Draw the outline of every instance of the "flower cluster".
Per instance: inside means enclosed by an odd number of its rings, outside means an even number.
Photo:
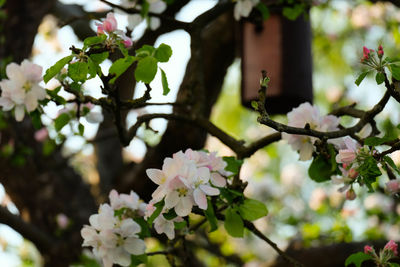
[[[382,69],[383,65],[382,58],[384,54],[383,48],[380,44],[377,50],[377,51],[368,48],[364,46],[363,49],[363,55],[361,59],[361,63],[363,64],[379,70]]]
[[[398,254],[398,247],[397,243],[392,240],[391,240],[384,246],[383,250],[381,250],[379,256],[376,252],[374,248],[368,245],[367,244],[364,248],[364,253],[368,255],[372,256],[372,258],[378,266],[387,266],[389,265],[389,261],[396,257]]]
[[[234,17],[236,20],[240,20],[241,17],[248,17],[250,14],[252,10],[259,2],[259,0],[238,0],[234,8]]]
[[[8,64],[6,68],[6,72],[8,79],[3,79],[0,83],[1,94],[0,101],[0,105],[4,111],[11,111],[14,107],[15,117],[17,121],[22,121],[25,115],[25,111],[30,112],[34,111],[38,106],[38,101],[45,99],[46,95],[45,89],[38,85],[42,80],[42,67],[27,60],[24,60],[20,65],[13,63]]]
[[[310,129],[322,131],[331,131],[338,130],[339,120],[336,116],[330,115],[321,116],[319,111],[317,107],[311,105],[311,104],[307,102],[302,104],[288,113],[288,125],[290,126],[302,128],[308,125]],[[314,149],[313,143],[315,142],[316,138],[308,136],[302,135],[296,135],[292,134],[282,133],[282,139],[287,140],[293,149],[299,152],[301,161],[305,161],[311,159]]]
[[[148,215],[152,214],[154,210],[154,204],[164,200],[165,204],[162,213],[154,220],[155,228],[158,233],[166,233],[171,240],[174,236],[173,227],[174,222],[182,221],[182,217],[189,215],[194,205],[204,210],[207,209],[207,196],[214,196],[219,195],[220,191],[217,187],[223,187],[227,184],[224,176],[228,176],[231,174],[225,171],[226,163],[221,157],[217,157],[215,153],[209,153],[187,149],[184,153],[181,151],[174,154],[172,158],[166,158],[161,170],[157,169],[148,169],[146,172],[149,178],[155,183],[159,185],[152,195],[153,199],[150,202],[148,209]],[[177,216],[173,221],[165,219],[163,215],[169,212],[173,209]]]
[[[110,44],[115,44],[113,43],[117,40],[121,40],[122,42],[127,48],[132,46],[133,44],[132,40],[127,36],[125,34],[122,30],[118,30],[117,27],[118,26],[117,21],[113,13],[108,13],[105,20],[101,23],[96,23],[97,29],[97,35],[106,34],[109,36],[109,40]]]
[[[135,193],[131,191],[130,195],[124,194],[118,194],[114,189],[109,194],[110,204],[101,204],[98,214],[91,215],[89,219],[90,225],[85,225],[81,231],[81,234],[84,239],[83,246],[93,247],[93,251],[96,256],[102,259],[104,267],[110,267],[115,263],[124,266],[129,266],[131,262],[130,254],[139,255],[144,254],[146,247],[144,241],[139,239],[138,235],[141,231],[141,226],[131,218],[142,217],[144,214],[146,204],[139,201],[139,197]]]

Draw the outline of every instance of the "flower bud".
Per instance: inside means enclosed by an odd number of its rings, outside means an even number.
[[[352,179],[354,179],[358,176],[358,172],[353,168],[351,168],[348,173],[348,177]]]
[[[398,250],[398,245],[392,240],[391,240],[385,245],[384,250],[389,250],[393,252],[395,256],[396,255],[397,256],[398,255],[397,248]]]
[[[377,54],[378,54],[379,57],[382,57],[384,53],[383,48],[381,45],[379,45]]]
[[[356,198],[356,194],[354,190],[352,188],[350,189],[346,192],[346,199],[349,200],[354,200]]]
[[[374,250],[371,246],[367,245],[365,246],[364,247],[364,253],[367,254],[373,254]]]

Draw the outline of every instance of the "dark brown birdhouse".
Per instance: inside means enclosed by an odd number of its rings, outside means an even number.
[[[242,57],[242,102],[244,106],[251,108],[251,101],[257,100],[260,86],[261,70],[266,70],[268,75],[271,79],[267,90],[266,109],[270,114],[279,114],[286,113],[303,102],[312,102],[313,97],[312,86],[312,67],[311,44],[311,34],[310,21],[301,16],[296,20],[292,21],[286,18],[279,12],[274,12],[267,20],[260,24],[256,24],[248,22],[243,22],[241,26]]]

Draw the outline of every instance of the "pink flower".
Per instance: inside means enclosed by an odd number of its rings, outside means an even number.
[[[382,45],[379,45],[378,49],[378,53],[377,51],[379,57],[382,57],[384,53]]]
[[[47,128],[43,127],[43,128],[35,132],[34,137],[36,141],[41,142],[45,141],[47,139],[48,135],[48,133]]]
[[[386,185],[386,189],[389,193],[394,194],[398,193],[400,189],[400,186],[399,181],[395,180],[391,180],[384,185]]]
[[[344,139],[344,144],[345,142],[346,149],[340,149],[338,154],[336,156],[336,162],[340,163],[344,163],[349,164],[353,162],[356,159],[357,155],[356,153],[358,149],[359,145],[356,141],[348,137]]]
[[[358,176],[359,173],[353,168],[351,168],[348,172],[348,176],[349,178],[354,179]]]
[[[369,59],[369,55],[371,51],[372,50],[370,50],[365,46],[363,46],[363,59]]]
[[[111,12],[107,14],[106,18],[103,22],[103,29],[109,33],[115,31],[117,28],[117,22],[113,13],[111,13]]]
[[[367,245],[364,247],[364,253],[367,254],[371,254],[375,251],[374,250],[371,246]]]
[[[397,248],[398,250],[398,245],[392,240],[391,240],[385,245],[384,250],[391,250],[394,254],[395,255],[397,256],[398,255]]]
[[[58,225],[60,229],[66,229],[68,226],[70,221],[68,217],[65,214],[61,213],[56,216],[57,225]]]

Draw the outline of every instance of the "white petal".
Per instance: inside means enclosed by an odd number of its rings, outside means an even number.
[[[306,161],[312,158],[312,154],[314,149],[313,145],[310,143],[304,143],[301,148],[299,152],[300,152],[300,160],[302,161]]]
[[[162,170],[157,169],[149,168],[151,169],[147,169],[146,172],[147,176],[155,183],[159,185],[165,182],[165,176]]]
[[[17,105],[15,108],[15,117],[17,121],[22,121],[24,117],[25,113],[25,110],[23,105]]]
[[[22,71],[21,67],[17,64],[13,62],[9,64],[8,64],[6,68],[6,72],[7,76],[10,80],[17,81],[18,81],[23,84],[24,82],[25,84],[26,79]]]
[[[220,193],[219,189],[212,187],[208,185],[200,185],[200,189],[205,193],[208,195],[213,196],[219,195]]]
[[[141,228],[134,220],[130,218],[122,221],[120,228],[120,233],[122,237],[128,237],[132,236],[141,231]]]
[[[209,181],[210,177],[210,172],[209,168],[205,167],[201,167],[199,168],[198,169],[198,175],[200,179],[203,183],[207,183]]]
[[[25,103],[26,108],[28,112],[31,112],[37,108],[38,104],[38,102],[36,96],[32,93],[34,92],[28,92],[26,95],[24,103]]]
[[[125,241],[124,245],[124,249],[130,253],[136,255],[140,255],[145,253],[146,247],[145,243],[143,240],[136,238],[127,238]]]
[[[217,172],[213,172],[215,173],[211,173],[211,180],[212,184],[218,187],[224,187],[226,184],[226,180],[222,175]]]
[[[193,206],[193,205],[192,201],[190,197],[183,197],[185,198],[181,198],[177,205],[176,204],[175,211],[177,214],[178,215],[182,217],[186,216],[190,213]]]
[[[129,253],[125,251],[122,247],[114,249],[111,253],[112,257],[114,263],[118,264],[121,266],[129,266],[131,262],[130,255]]]
[[[8,98],[0,97],[0,106],[3,107],[3,111],[7,111],[11,110],[14,106],[15,105],[14,102],[13,102]]]
[[[195,202],[199,207],[201,209],[206,210],[207,208],[207,200],[206,196],[203,191],[198,188],[196,189],[195,189],[193,194]]]
[[[169,209],[176,206],[179,201],[179,193],[177,191],[173,191],[169,193],[168,193],[166,197],[165,198],[165,207]]]

